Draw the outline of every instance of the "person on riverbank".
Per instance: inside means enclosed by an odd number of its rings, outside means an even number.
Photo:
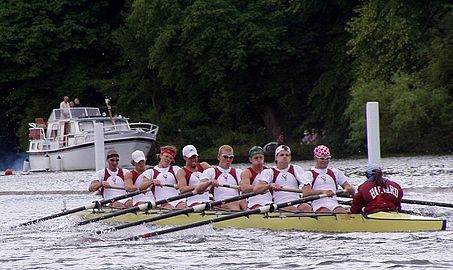
[[[127,193],[124,184],[125,174],[130,173],[129,170],[125,169],[119,168],[119,154],[114,150],[108,150],[106,158],[108,164],[107,168],[97,171],[93,177],[89,187],[89,191],[92,192],[98,191],[103,197],[103,199],[109,199],[126,194]],[[110,207],[123,208],[132,207],[132,199],[124,199],[122,200],[116,201],[109,204]]]
[[[366,174],[367,180],[361,185],[360,185],[357,193],[353,198],[351,209],[351,213],[361,213],[363,212],[367,213],[381,211],[397,211],[401,210],[401,202],[403,195],[403,191],[399,184],[383,177],[383,171],[381,166],[377,164],[367,164]]]
[[[238,186],[240,182],[240,175],[242,171],[241,169],[238,169],[231,166],[234,158],[234,151],[232,147],[228,145],[222,145],[218,151],[218,155],[219,165],[214,168],[209,168],[204,171],[201,180],[207,180],[212,182],[212,187],[211,191],[214,197],[214,200],[222,200],[231,197],[238,196],[240,191],[234,188],[223,187],[221,185]],[[246,209],[246,203],[245,198],[244,200],[232,202],[221,206],[222,208],[230,210],[237,210]]]
[[[145,172],[146,168],[146,158],[144,153],[139,150],[135,150],[131,155],[131,159],[132,159],[131,163],[135,168],[129,172],[125,174],[125,190],[128,192],[133,192],[139,190],[139,187],[142,182],[144,177],[143,173]],[[145,193],[137,195],[133,197],[133,205],[135,206],[139,204],[150,202],[154,202],[155,200],[154,195],[151,190]]]
[[[259,146],[253,146],[248,153],[249,157],[249,161],[251,164],[248,168],[242,171],[241,175],[240,190],[245,193],[253,192],[254,187],[256,187],[259,182],[257,178],[263,170],[268,168],[264,164],[264,153],[263,149]],[[247,209],[254,209],[272,203],[272,196],[269,191],[265,193],[253,196],[247,199]]]
[[[286,145],[279,145],[275,151],[275,159],[276,165],[272,168],[263,170],[258,178],[259,184],[252,189],[256,193],[263,193],[271,189],[274,203],[283,203],[300,199],[300,193],[285,191],[281,191],[282,188],[293,189],[298,189],[304,185],[302,177],[304,170],[299,166],[290,164],[291,160],[291,149]],[[302,211],[306,212],[313,211],[310,205],[306,203],[302,203],[297,205],[286,207],[283,209],[291,211]],[[309,193],[304,193],[304,196],[313,195],[307,191]]]
[[[340,186],[354,196],[354,188],[349,184],[348,179],[340,170],[334,168],[328,167],[331,157],[330,150],[327,146],[319,145],[314,150],[314,159],[316,163],[314,167],[304,173],[304,178],[303,182],[306,183],[303,187],[304,192],[315,191],[323,191],[321,192],[329,191],[333,193],[337,192],[337,187]],[[336,196],[332,196],[312,201],[313,210],[319,212],[348,212],[338,202]]]
[[[172,165],[176,156],[176,147],[171,145],[161,147],[159,157],[159,163],[152,168],[147,170],[143,173],[144,177],[141,184],[139,186],[139,190],[144,190],[153,185],[154,185],[154,195],[156,201],[165,199],[179,195],[178,191],[176,187],[177,182],[176,179],[176,173],[181,167],[174,165]],[[162,204],[161,203],[161,207],[170,209],[177,208],[182,208],[186,207],[184,199],[181,199],[166,203]],[[169,186],[163,186],[165,185],[171,185]]]
[[[178,187],[181,193],[192,192],[190,191],[196,190],[199,194],[191,196],[186,199],[186,206],[191,207],[209,201],[209,192],[205,192],[207,188],[212,184],[208,179],[200,180],[202,176],[203,171],[211,167],[207,162],[203,162],[199,163],[198,158],[198,153],[196,148],[192,145],[185,145],[182,151],[183,158],[185,161],[185,166],[176,172],[176,176],[178,184]]]

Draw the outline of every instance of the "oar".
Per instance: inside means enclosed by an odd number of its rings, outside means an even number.
[[[71,214],[85,210],[90,209],[92,209],[100,205],[104,205],[120,200],[132,197],[151,190],[152,189],[146,189],[148,190],[141,191],[137,191],[129,193],[109,199],[105,200],[95,201],[85,206],[80,207],[68,210],[55,214],[23,223],[13,227],[11,228],[18,228],[16,227],[26,226],[40,222],[52,219]]]
[[[295,200],[283,203],[267,205],[256,209],[235,213],[220,217],[216,218],[193,223],[171,228],[165,229],[128,238],[122,240],[137,240],[141,238],[147,238],[160,235],[187,229],[205,225],[219,222],[241,217],[249,216],[250,215],[263,213],[276,211],[278,209],[294,205],[311,201],[326,197],[327,197],[328,196],[325,194],[310,196]],[[343,190],[335,192],[337,195],[344,192]]]
[[[440,202],[426,201],[417,200],[407,199],[402,199],[401,203],[411,204],[426,205],[431,206],[435,206],[444,207],[453,208],[453,204],[449,203]],[[341,196],[342,197],[348,198],[352,198],[352,196],[346,194]]]
[[[196,190],[189,192],[185,193],[165,199],[154,202],[150,202],[143,204],[130,208],[119,210],[105,215],[90,219],[82,221],[75,225],[79,226],[98,221],[117,216],[122,215],[133,212],[140,211],[150,210],[154,208],[158,205],[186,198],[197,194]]]
[[[431,206],[435,206],[446,207],[453,208],[453,204],[449,203],[440,202],[426,201],[417,200],[407,199],[402,199],[402,203],[413,204],[426,205]]]
[[[303,193],[303,190],[302,189],[298,189],[286,188],[281,187],[279,190],[279,191],[292,192],[299,193]],[[223,187],[235,189],[239,189],[239,186],[237,185],[236,185],[223,184],[219,186],[222,187]]]
[[[232,202],[240,200],[257,195],[256,193],[246,193],[233,197],[227,198],[223,200],[216,201],[203,203],[190,208],[186,208],[178,210],[173,210],[167,213],[157,216],[145,219],[138,221],[125,224],[103,230],[96,231],[95,234],[99,234],[115,230],[118,230],[134,226],[152,222],[180,215],[185,214],[196,212],[201,212],[205,210],[208,210],[216,206],[223,205]]]

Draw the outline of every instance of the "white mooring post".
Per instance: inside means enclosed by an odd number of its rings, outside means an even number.
[[[96,171],[100,170],[104,168],[105,168],[105,164],[104,143],[104,136],[103,123],[95,123],[94,126],[94,130],[95,150],[95,157]]]
[[[368,159],[368,163],[381,164],[380,160],[381,156],[380,151],[380,143],[379,120],[379,109],[378,102],[367,102],[366,107],[366,113],[367,133],[367,137]]]

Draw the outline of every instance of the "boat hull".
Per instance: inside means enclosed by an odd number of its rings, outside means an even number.
[[[30,168],[30,171],[53,171],[62,170],[66,171],[79,170],[95,170],[95,148],[94,141],[82,144],[53,150],[43,151],[28,151]],[[131,167],[130,158],[132,152],[136,150],[140,150],[144,152],[145,156],[149,153],[154,143],[154,139],[147,136],[133,136],[119,139],[104,140],[104,149],[105,153],[114,148],[120,155],[120,167]]]
[[[438,231],[446,229],[446,221],[438,219],[400,213],[390,212],[380,212],[366,215],[358,214],[338,214],[328,213],[324,214],[308,213],[302,214],[282,213],[257,214],[246,217],[237,218],[216,223],[212,225],[217,228],[267,229],[274,230],[291,230],[325,232],[404,232],[427,231]],[[182,215],[153,222],[153,224],[164,226],[181,225],[214,218],[227,214],[222,211],[215,212],[210,211],[203,213],[193,213],[186,215]],[[153,211],[147,214],[143,213],[135,213],[119,216],[104,220],[107,222],[133,222],[159,215],[160,212]],[[82,216],[83,219],[89,219],[100,215],[99,213],[85,212]]]

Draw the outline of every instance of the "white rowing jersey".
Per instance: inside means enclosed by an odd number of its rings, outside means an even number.
[[[153,202],[156,200],[152,191],[147,191],[146,193],[142,193],[133,197],[133,204],[136,205],[143,202]],[[132,174],[133,172],[133,177],[134,185],[138,187],[142,182],[144,178],[144,173],[140,174],[135,178],[135,176],[137,173],[133,169]]]
[[[284,188],[298,189],[304,186],[303,177],[304,170],[300,166],[296,165],[290,165],[286,168],[281,170],[275,167],[268,169],[263,170],[259,176],[258,180],[267,182],[269,184],[275,183],[279,185]],[[272,193],[274,203],[281,203],[296,200],[300,198],[300,193],[280,191],[275,191],[275,189]]]
[[[116,197],[124,195],[128,192],[124,191],[124,175],[130,171],[126,169],[119,168],[115,171],[111,171],[110,169],[106,168],[96,172],[92,179],[92,180],[105,181],[109,183],[112,186],[118,187],[123,189],[101,188],[101,192],[103,199],[107,200]],[[118,201],[124,203],[129,199],[122,199]]]
[[[181,169],[185,171],[186,179],[186,185],[189,186],[196,186],[199,184],[203,174],[204,169],[203,168],[200,164],[197,164],[196,170],[194,173],[185,167]],[[209,192],[204,192],[203,194],[199,194],[192,196],[188,197],[186,200],[186,205],[189,207],[193,206],[196,204],[207,202],[209,201]]]
[[[216,179],[220,185],[231,185],[238,186],[240,182],[240,175],[242,171],[241,169],[232,168],[224,169],[218,166],[217,167],[204,170],[201,180],[206,179],[212,180]],[[216,187],[210,190],[213,194],[215,200],[222,200],[231,197],[238,196],[239,194],[238,190],[233,188],[220,187]]]
[[[175,173],[181,168],[178,166],[171,166],[164,168],[162,168],[157,165],[154,168],[146,170],[143,174],[147,178],[151,180],[155,179],[160,180],[161,184],[165,184],[176,185],[177,183]],[[171,197],[178,196],[179,194],[177,189],[172,187],[166,187],[154,186],[154,195],[156,201],[163,200]],[[184,199],[180,199],[175,201],[169,202],[174,208],[179,202],[184,201]]]
[[[342,185],[349,180],[340,170],[332,168],[318,169],[313,167],[309,171],[304,172],[304,181],[310,185],[313,190],[330,190],[336,192],[338,185]],[[336,195],[333,197],[328,197],[315,200],[311,203],[314,211],[318,210],[319,208],[324,207],[332,211],[339,206]]]
[[[247,198],[247,207],[250,209],[266,205],[272,203],[272,195],[268,190],[265,194],[260,194]],[[254,187],[258,185],[259,183],[260,173],[255,172],[251,167],[250,167],[246,169],[249,170],[251,174],[250,180],[250,184]]]

